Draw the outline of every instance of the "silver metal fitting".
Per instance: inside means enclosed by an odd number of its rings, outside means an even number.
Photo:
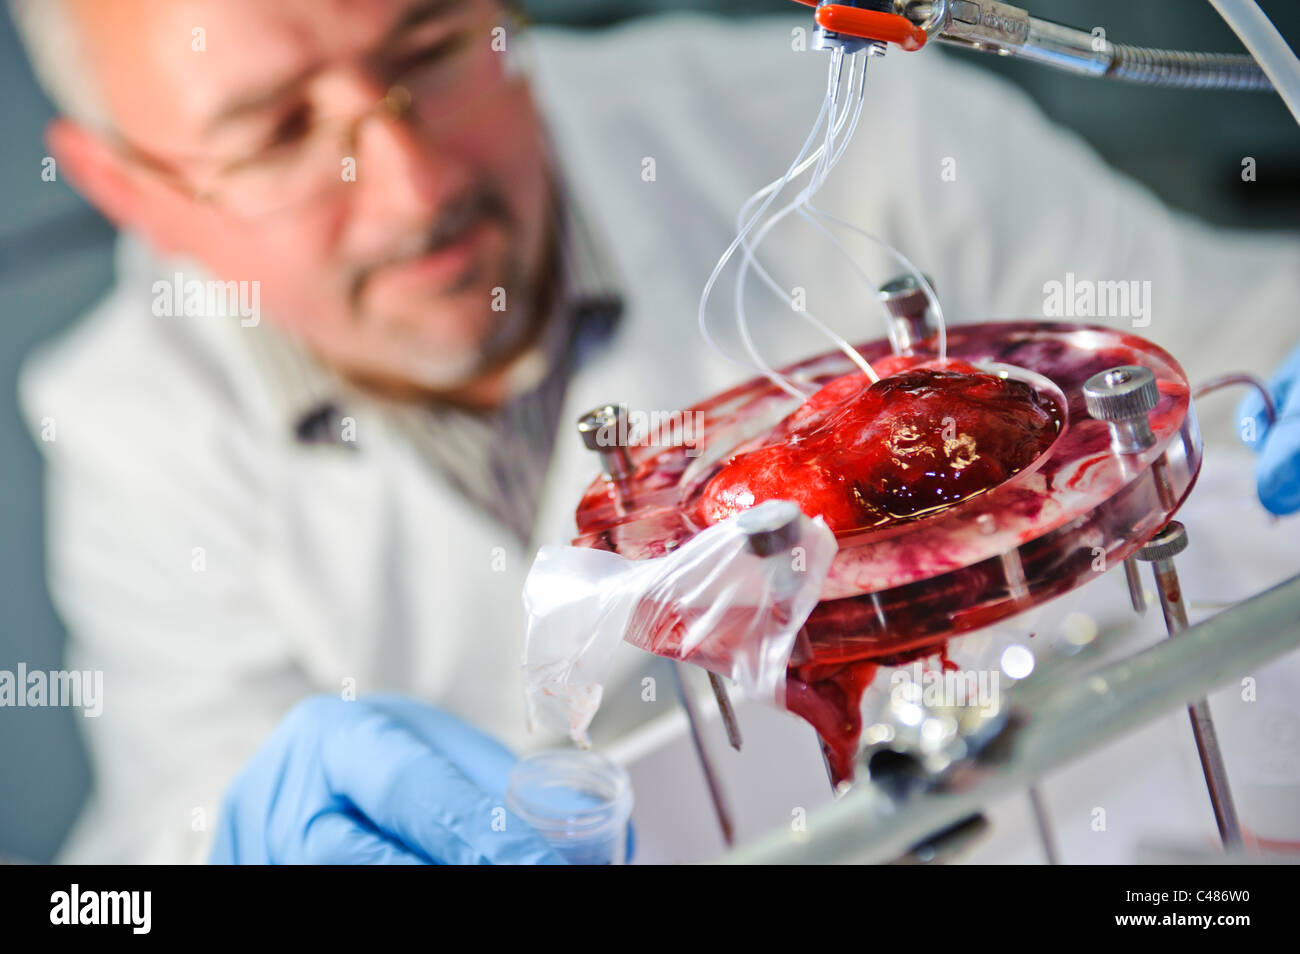
[[[789,551],[798,540],[799,526],[798,522],[801,512],[795,504],[789,501],[776,500],[766,502],[737,516],[737,525],[746,536],[749,549],[756,555],[764,558]]]
[[[897,800],[905,799],[919,789],[932,788],[960,764],[977,757],[1009,724],[1011,711],[1008,698],[1001,697],[985,706],[970,703],[963,705],[930,704],[923,683],[906,680],[892,687],[888,699],[882,700],[874,713],[864,718],[862,736],[863,746],[857,757],[857,765],[865,770],[866,778]]]
[[[948,19],[948,0],[894,0],[895,12],[903,16],[926,32],[928,36],[934,35]]]
[[[599,407],[582,416],[578,422],[578,431],[587,449],[600,454],[606,477],[611,480],[622,481],[631,475],[634,469],[627,447],[629,443],[628,415],[626,406],[609,404]]]
[[[1159,401],[1159,392],[1154,373],[1141,366],[1131,365],[1113,368],[1092,376],[1085,383],[1083,391],[1088,412],[1093,418],[1107,422],[1111,430],[1113,447],[1121,453],[1137,453],[1154,445],[1157,441],[1149,426],[1149,413]]]
[[[1024,59],[1078,75],[1175,88],[1254,90],[1272,90],[1272,83],[1250,55],[1189,52],[1139,47],[1110,41],[1102,29],[1082,30],[1034,17],[1022,8],[995,0],[931,0],[924,2],[897,0],[894,8],[933,39],[952,45]]]

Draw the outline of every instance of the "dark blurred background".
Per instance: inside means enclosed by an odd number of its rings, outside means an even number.
[[[62,183],[41,182],[42,130],[52,110],[34,83],[9,20],[0,17],[0,102],[7,145],[0,157],[0,453],[0,665],[0,670],[59,668],[64,637],[45,590],[42,504],[39,456],[20,421],[15,400],[15,373],[29,348],[68,325],[103,293],[111,281],[112,229]],[[944,51],[1007,77],[1024,87],[1051,117],[1079,132],[1114,166],[1144,182],[1167,202],[1218,224],[1259,228],[1300,229],[1300,131],[1276,96],[1144,89],[1086,80],[985,55]],[[0,712],[0,854],[42,861],[52,859],[91,782],[72,711],[23,708]],[[1087,29],[1103,25],[1112,41],[1194,50],[1237,51],[1241,46],[1208,3],[1195,0],[1022,0],[1032,14]],[[525,4],[536,21],[590,28],[669,10],[713,11],[732,15],[799,12],[789,0],[531,0]],[[1300,41],[1300,5],[1293,0],[1266,0],[1261,4],[1293,46]],[[1244,155],[1258,160],[1258,181],[1245,188],[1239,176]]]

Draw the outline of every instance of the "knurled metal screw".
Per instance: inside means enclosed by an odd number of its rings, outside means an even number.
[[[1146,367],[1130,365],[1113,368],[1094,375],[1086,381],[1083,390],[1087,411],[1093,418],[1107,422],[1111,429],[1113,446],[1122,453],[1135,453],[1152,446],[1157,441],[1149,426],[1149,413],[1159,402],[1159,392],[1154,373]]]
[[[1090,377],[1083,387],[1088,411],[1095,418],[1108,421],[1125,420],[1145,415],[1156,406],[1160,397],[1154,374],[1149,368],[1133,365],[1113,368]]]
[[[1170,521],[1159,533],[1140,548],[1136,557],[1145,562],[1158,562],[1170,560],[1185,550],[1188,545],[1188,536],[1184,525],[1177,521]]]

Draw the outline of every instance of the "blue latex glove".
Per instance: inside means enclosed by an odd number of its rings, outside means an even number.
[[[429,706],[400,697],[378,696],[350,702],[323,696],[306,700],[290,711],[227,792],[211,860],[215,863],[364,864],[480,863],[564,863],[535,831],[512,815],[505,815],[505,831],[499,831],[508,774],[516,758],[494,739]]]
[[[1296,383],[1300,375],[1300,349],[1296,349],[1269,383],[1269,391],[1276,404],[1277,420],[1270,427],[1262,398],[1255,392],[1250,393],[1238,408],[1239,432],[1246,443],[1258,452],[1257,475],[1258,492],[1261,503],[1274,514],[1287,515],[1300,510],[1300,386]],[[1255,439],[1249,440],[1252,429]]]

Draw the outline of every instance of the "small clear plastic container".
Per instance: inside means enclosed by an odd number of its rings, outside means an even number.
[[[633,793],[629,777],[622,767],[594,752],[573,749],[542,752],[521,759],[510,773],[505,806],[513,814],[537,830],[556,851],[571,864],[590,865],[625,864],[627,851],[628,825],[633,805]]]

